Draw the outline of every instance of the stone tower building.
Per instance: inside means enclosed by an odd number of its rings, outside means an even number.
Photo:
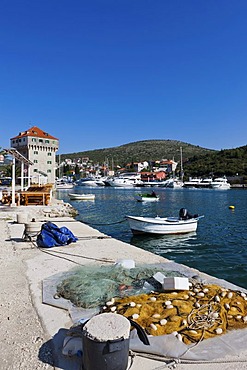
[[[22,155],[33,163],[33,165],[29,166],[29,175],[31,178],[31,183],[55,183],[56,157],[56,153],[59,147],[59,140],[35,126],[33,126],[27,130],[19,133],[20,134],[10,139],[11,148],[14,148]]]

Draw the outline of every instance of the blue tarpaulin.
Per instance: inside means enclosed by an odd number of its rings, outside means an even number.
[[[62,246],[67,245],[78,240],[78,238],[74,236],[74,235],[67,227],[63,227],[59,228],[58,226],[53,223],[49,221],[49,222],[44,223],[41,228],[41,231],[37,237],[37,243],[38,247],[49,248],[56,246]]]

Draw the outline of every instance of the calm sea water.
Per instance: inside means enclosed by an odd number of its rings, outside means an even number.
[[[76,186],[73,192],[82,193],[92,193],[96,195],[95,201],[71,201],[68,196],[69,191],[57,191],[57,198],[69,203],[79,212],[77,219],[85,222],[104,233],[122,241],[124,241],[141,248],[209,274],[226,280],[247,289],[247,190],[179,189],[155,188],[156,193],[160,195],[160,202],[146,204],[135,201],[135,195],[141,192],[149,192],[151,189],[120,189],[108,187],[89,188]],[[159,237],[143,236],[133,236],[125,217],[126,215],[145,216],[177,216],[181,207],[187,208],[190,213],[197,213],[205,217],[199,220],[197,233],[180,236],[163,236]],[[229,209],[229,205],[235,205],[235,210]]]

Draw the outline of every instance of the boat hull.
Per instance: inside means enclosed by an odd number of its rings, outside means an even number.
[[[137,186],[142,186],[143,182],[141,179],[141,178],[140,174],[132,173],[127,173],[123,174],[118,177],[114,177],[108,178],[105,182],[108,186],[117,187],[131,188]]]
[[[213,189],[219,189],[226,190],[230,189],[230,184],[225,184],[213,183],[209,186]]]
[[[75,186],[72,184],[56,184],[55,188],[57,189],[55,190],[64,190],[71,189]]]
[[[210,186],[213,189],[220,189],[225,190],[230,189],[231,186],[229,182],[228,184],[226,177],[222,177],[224,178],[215,178],[212,182]]]
[[[94,180],[84,180],[86,181],[82,181],[77,185],[80,186],[84,186],[93,187],[97,187],[98,185],[96,181]]]
[[[144,196],[138,195],[136,198],[138,202],[155,202],[159,201],[159,197],[157,195],[156,197],[150,196]]]
[[[168,217],[166,218],[155,217],[157,218],[146,217],[142,217],[126,216],[130,226],[131,230],[134,235],[141,234],[153,234],[160,235],[177,234],[181,234],[193,232],[197,230],[198,219],[195,218],[187,220],[180,220],[177,218]]]
[[[137,180],[117,180],[119,179],[115,180],[109,180],[107,181],[108,185],[112,186],[113,187],[130,188],[136,187],[137,186],[141,186],[142,184],[142,182]]]
[[[93,200],[95,199],[95,195],[93,194],[71,194],[70,192],[69,196],[71,200]]]

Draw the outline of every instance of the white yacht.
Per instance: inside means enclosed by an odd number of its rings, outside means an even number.
[[[196,187],[201,188],[210,188],[211,184],[213,180],[212,178],[204,178],[203,180],[202,178],[202,182],[201,180]]]
[[[132,187],[139,186],[143,185],[143,181],[141,179],[141,174],[135,173],[123,173],[117,177],[107,178],[109,179],[105,181],[106,185],[114,187]]]
[[[202,181],[202,179],[200,178],[191,178],[190,176],[189,181],[185,181],[183,186],[189,188],[187,187],[193,188],[198,187]]]
[[[210,187],[214,189],[220,189],[225,190],[230,189],[231,186],[230,183],[227,182],[227,178],[225,176],[221,178],[219,177],[220,178],[215,178],[211,183]]]
[[[102,177],[103,176],[97,175],[93,176],[90,176],[85,178],[81,178],[77,183],[78,186],[87,186],[91,187],[104,186],[105,184]]]
[[[55,185],[55,189],[59,190],[63,190],[72,189],[74,186],[73,182],[71,182],[67,177],[64,177],[56,179]]]

